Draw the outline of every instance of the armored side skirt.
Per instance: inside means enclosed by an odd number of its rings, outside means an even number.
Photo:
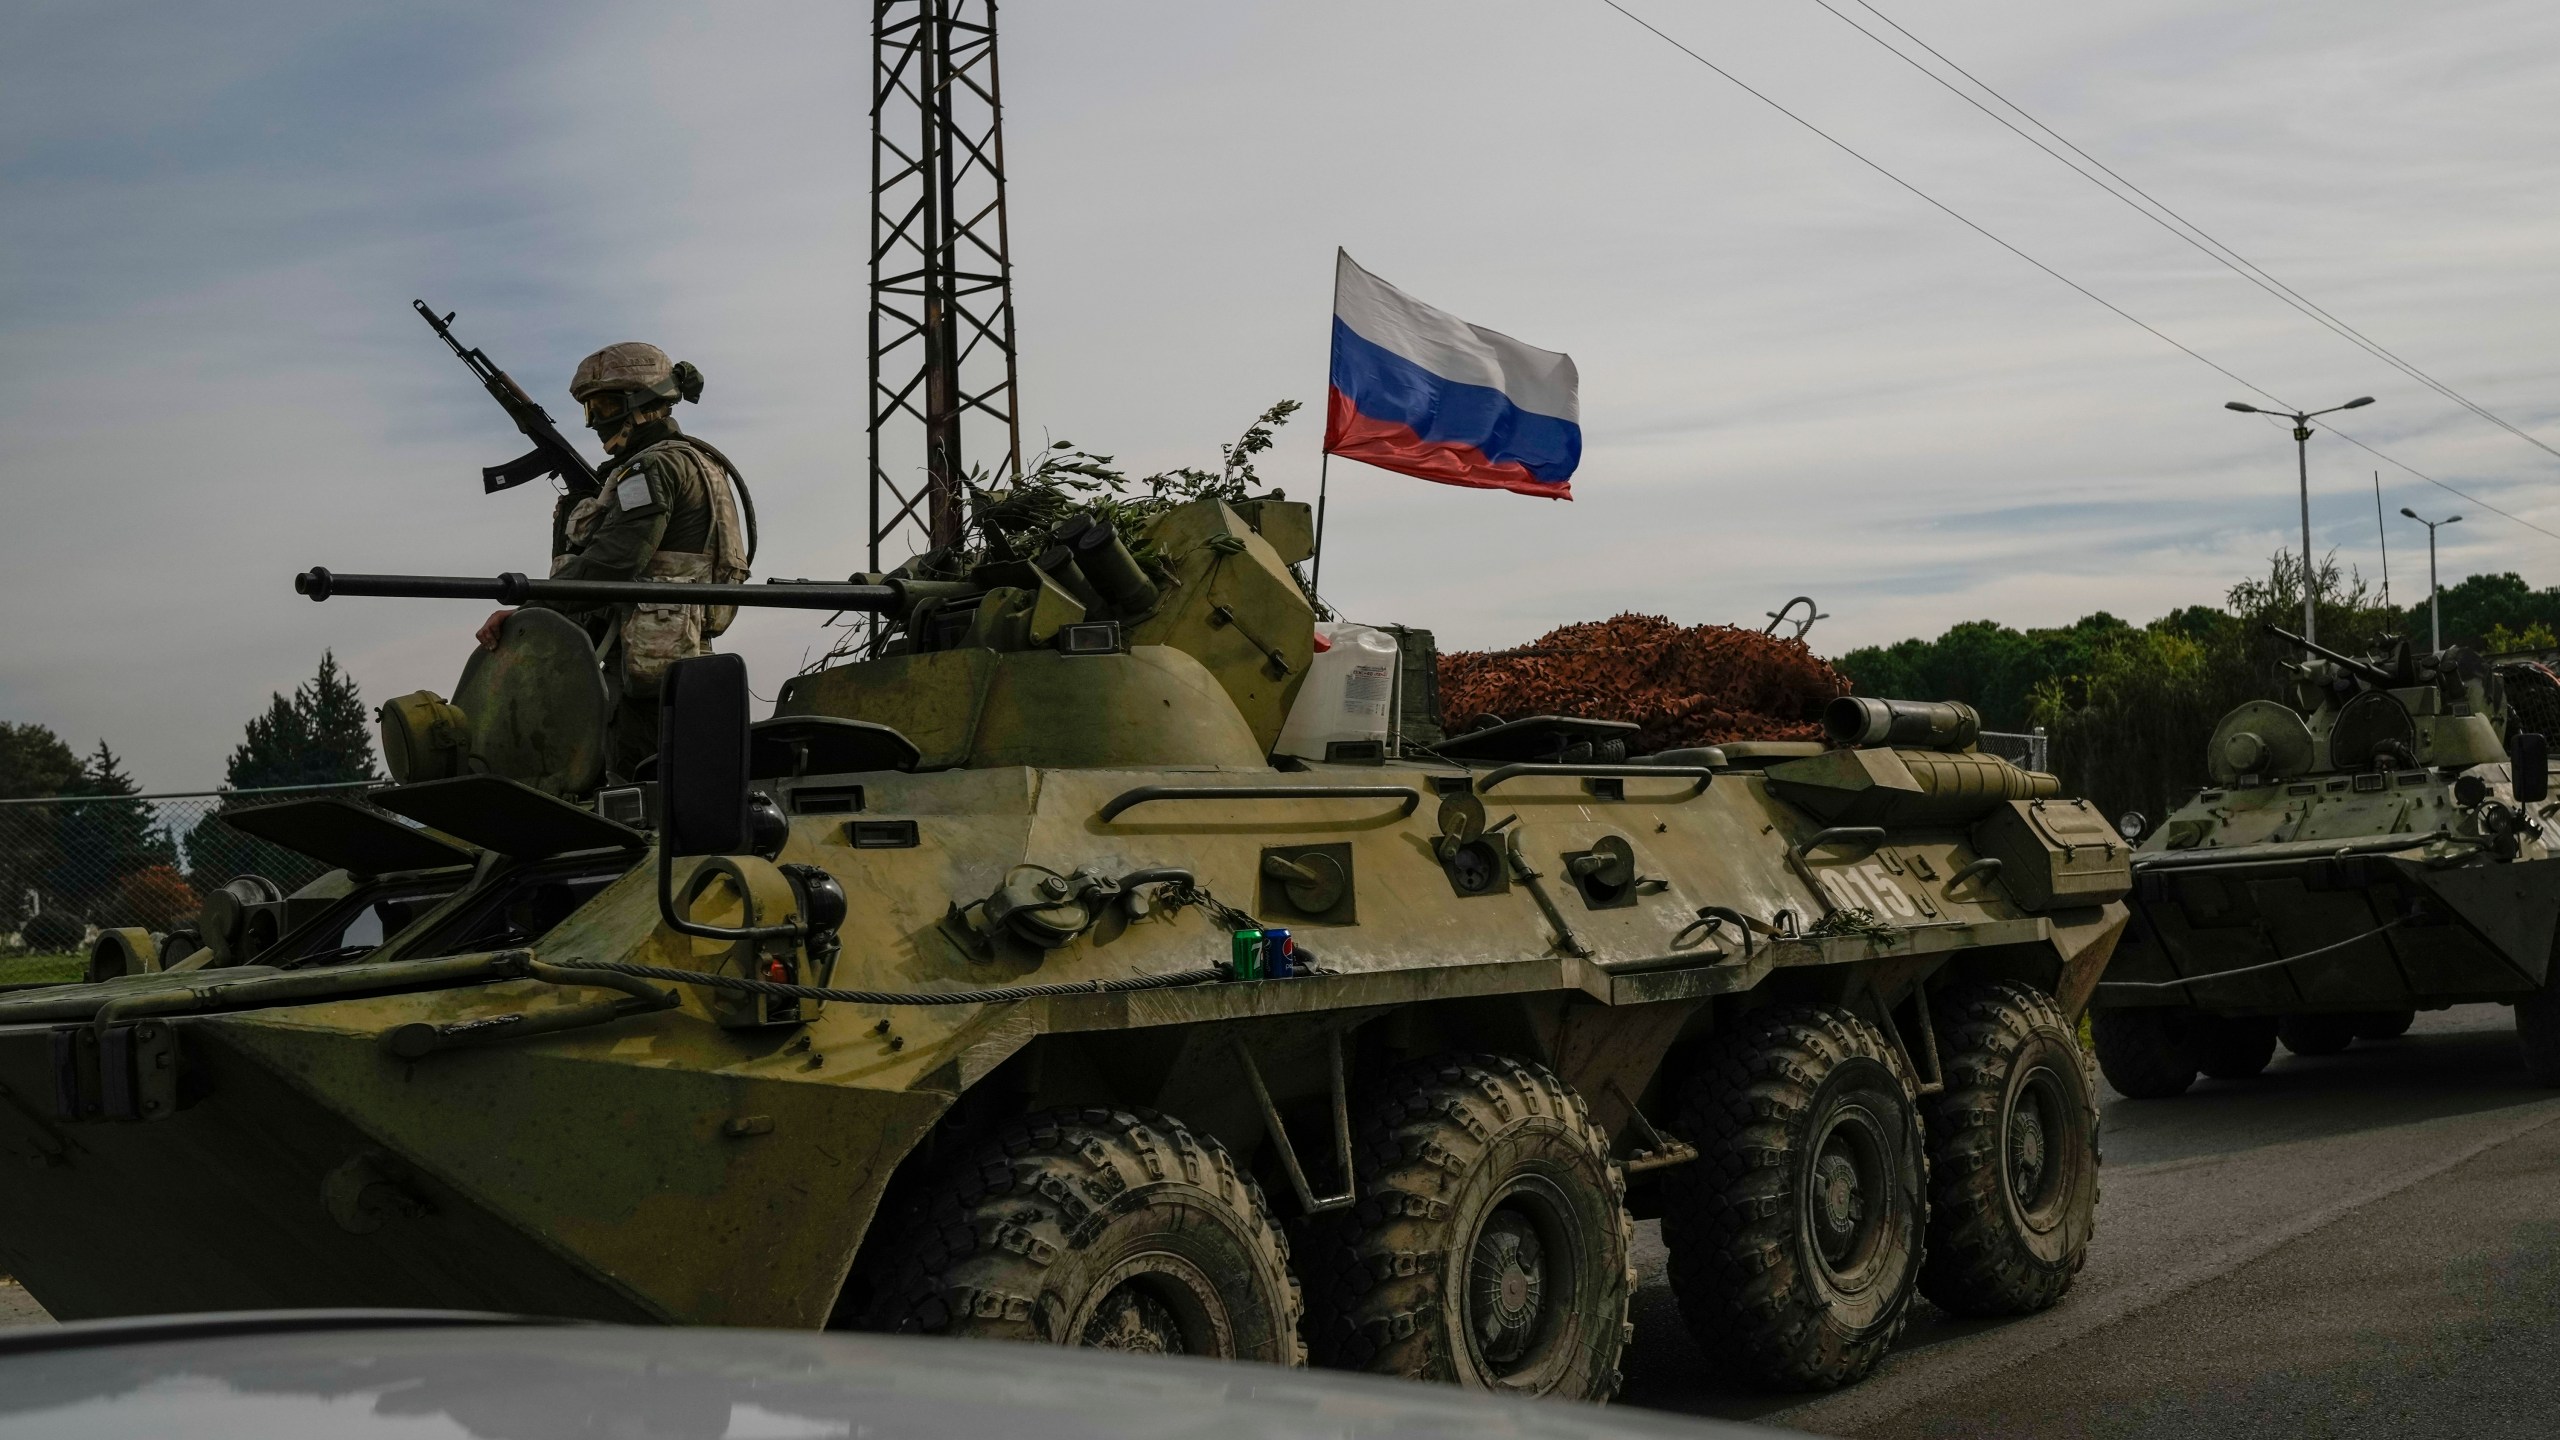
[[[2189,1005],[2226,1014],[2393,1010],[2512,999],[2541,988],[2549,971],[2560,910],[2560,859],[2434,868],[2406,855],[2346,855],[2138,871],[2132,899],[2136,917],[2095,1000],[2100,1006]],[[2133,986],[2251,969],[2250,973],[2157,990]]]

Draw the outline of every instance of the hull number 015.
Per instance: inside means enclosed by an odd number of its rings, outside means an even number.
[[[1897,917],[1910,918],[1919,915],[1918,909],[1880,862],[1869,861],[1860,865],[1827,867],[1814,871],[1815,877],[1834,906],[1841,909],[1863,909],[1880,919]]]

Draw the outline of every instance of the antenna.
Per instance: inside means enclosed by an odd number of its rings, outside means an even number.
[[[1020,473],[1014,318],[1011,290],[997,53],[996,0],[875,0],[869,351],[869,568],[876,571],[914,552],[958,542],[964,529],[963,484],[969,454],[1008,479]]]
[[[2377,511],[2377,531],[2381,546],[2383,591],[2383,603],[2386,609],[2390,604],[2390,592],[2388,568],[2387,531],[2384,520],[2382,499],[2378,469],[2373,472],[2374,488]]]

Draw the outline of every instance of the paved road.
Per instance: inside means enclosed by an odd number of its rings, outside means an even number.
[[[2178,1101],[2107,1101],[2105,1195],[2089,1267],[2063,1307],[2027,1320],[1986,1324],[1923,1315],[1886,1366],[1859,1387],[1812,1399],[1753,1394],[1719,1372],[1686,1341],[1664,1279],[1657,1227],[1640,1228],[1643,1279],[1624,1403],[1892,1440],[2248,1437],[2521,1436],[2560,1433],[2548,1396],[2560,1371],[2560,1098],[2525,1083],[2504,1010],[2481,1008],[2424,1017],[2409,1037],[2318,1061],[2285,1057],[2254,1083],[2205,1083]],[[43,1319],[23,1292],[0,1283],[0,1324]]]
[[[2072,1437],[2519,1436],[2560,1433],[2550,1396],[2560,1369],[2560,1096],[2530,1087],[2515,1056],[2508,1011],[2482,1007],[2424,1016],[2409,1037],[2318,1060],[2283,1056],[2256,1082],[2202,1084],[2176,1101],[2131,1102],[2106,1096],[2104,1196],[2090,1262],[2073,1294],[2052,1313],[2013,1322],[1956,1321],[1932,1312],[1915,1322],[1886,1366],[1859,1387],[1815,1399],[1753,1395],[1718,1373],[1682,1334],[1650,1225],[1625,1404],[1732,1417],[1845,1436],[2068,1440]]]

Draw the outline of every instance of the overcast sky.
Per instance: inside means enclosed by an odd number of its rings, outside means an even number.
[[[1982,618],[2051,625],[2101,607],[2137,621],[2220,593],[2296,533],[2292,446],[2281,429],[2219,408],[2249,394],[1896,187],[1594,0],[1208,4],[1019,0],[1003,16],[1025,428],[1113,452],[1140,470],[1203,461],[1273,399],[1311,401],[1263,473],[1313,495],[1334,246],[1428,302],[1577,359],[1586,454],[1570,506],[1335,466],[1326,591],[1356,616],[1434,626],[1448,645],[1500,644],[1624,609],[1751,623],[1794,593],[1818,597],[1826,653]],[[333,648],[373,702],[422,687],[449,693],[482,606],[294,597],[297,568],[485,574],[544,566],[542,487],[482,498],[475,472],[521,449],[502,417],[408,309],[423,295],[566,418],[570,367],[603,342],[644,337],[703,368],[709,389],[682,417],[746,470],[765,516],[764,575],[840,576],[861,566],[868,37],[859,5],[153,5],[6,0],[0,117],[0,716],[115,745],[153,789],[215,785],[244,719]],[[2560,9],[2547,4],[1877,0],[1881,10],[2306,295],[2516,424],[2559,444]],[[2416,468],[2560,531],[2560,465],[2317,328],[2087,185],[1806,0],[1625,0],[1631,9],[2021,248],[2270,393],[2312,408],[2373,393],[2351,430]],[[2396,592],[2423,585],[2423,535],[2396,510],[2470,515],[2445,535],[2445,577],[2506,568],[2551,584],[2560,543],[2383,466]],[[2371,457],[2325,435],[2311,447],[2318,544],[2377,571]],[[732,632],[766,695],[822,639],[809,617],[767,612]]]

